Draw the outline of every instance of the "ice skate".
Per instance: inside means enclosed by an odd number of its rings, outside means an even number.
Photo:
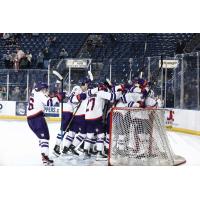
[[[57,157],[59,157],[61,153],[60,152],[60,146],[59,145],[55,145],[54,149],[53,150],[53,154]]]
[[[69,148],[72,153],[73,154],[77,156],[79,156],[79,154],[76,150],[74,145],[71,144]]]
[[[69,152],[69,148],[65,146],[64,147],[62,153],[63,158],[64,157],[67,156]]]
[[[83,156],[83,160],[87,160],[91,158],[91,154],[87,151],[89,150],[84,150]]]
[[[104,154],[108,156],[109,150],[109,149],[105,147],[104,150]]]
[[[97,154],[99,152],[94,149],[90,149],[89,154],[93,157],[95,157]]]
[[[49,158],[48,156],[43,153],[42,154],[42,161],[44,166],[53,166],[54,165],[54,161],[50,159]]]
[[[108,160],[108,159],[107,155],[104,154],[100,151],[99,151],[96,156],[96,161],[104,161]]]

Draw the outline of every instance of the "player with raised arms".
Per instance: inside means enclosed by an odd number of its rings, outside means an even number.
[[[29,98],[29,100],[27,112],[27,121],[29,126],[31,130],[35,133],[39,140],[39,144],[41,151],[43,165],[53,165],[53,160],[49,159],[49,141],[50,137],[48,128],[44,115],[45,106],[55,105],[57,103],[64,97],[64,93],[58,93],[57,96],[52,98],[48,96],[48,86],[47,84],[42,82],[38,82],[36,85],[35,89],[33,89]]]
[[[64,156],[68,154],[69,151],[78,156],[80,154],[76,151],[76,147],[77,147],[82,143],[86,136],[85,127],[85,114],[87,103],[87,98],[99,90],[96,89],[88,90],[88,85],[91,81],[90,79],[86,78],[80,82],[82,84],[79,86],[75,86],[72,91],[72,95],[69,101],[73,104],[74,108],[74,114],[72,122],[70,125],[69,131],[65,139],[65,143],[64,145],[63,152],[62,152]]]
[[[88,99],[85,117],[86,123],[86,130],[87,134],[86,138],[84,142],[84,154],[83,159],[87,159],[91,157],[90,156],[89,152],[90,148],[93,143],[93,139],[95,134],[97,135],[97,140],[96,144],[98,153],[97,152],[96,160],[107,160],[107,156],[103,154],[104,141],[104,137],[105,135],[103,131],[103,111],[105,103],[105,100],[114,101],[120,98],[121,92],[112,93],[108,92],[107,93],[107,88],[104,84],[100,84],[98,88],[99,88],[99,92],[92,96]]]

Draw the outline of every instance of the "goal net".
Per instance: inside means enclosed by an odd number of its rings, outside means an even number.
[[[110,129],[110,138],[109,165],[131,165],[138,166],[142,165],[146,166],[169,165],[178,165],[182,164],[186,162],[184,158],[180,156],[174,154],[168,140],[165,128],[165,115],[166,109],[145,109],[123,108],[113,108],[111,112]]]

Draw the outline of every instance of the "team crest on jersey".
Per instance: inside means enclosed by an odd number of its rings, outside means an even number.
[[[41,137],[44,137],[44,134],[42,132]]]
[[[79,132],[80,131],[83,129],[79,128]]]

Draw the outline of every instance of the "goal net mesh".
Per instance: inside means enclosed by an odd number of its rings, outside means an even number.
[[[111,113],[110,134],[110,140],[109,165],[131,165],[138,166],[142,165],[146,166],[167,165],[178,165],[183,163],[186,161],[183,157],[175,155],[169,143],[165,127],[165,109],[144,109],[122,108],[114,108]]]

